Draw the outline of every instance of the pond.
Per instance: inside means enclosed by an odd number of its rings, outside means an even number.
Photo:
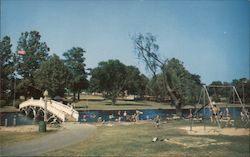
[[[109,121],[114,121],[118,119],[118,111],[116,110],[91,110],[89,111],[79,111],[79,122],[97,122],[100,116],[102,120]],[[37,124],[39,120],[42,120],[42,116],[38,119],[34,120],[33,118],[28,117],[23,114],[19,112],[15,112],[7,113],[2,112],[1,114],[0,112],[0,125],[5,125],[5,119],[9,120],[8,121],[8,126],[13,126],[14,118],[15,116],[16,118],[16,125],[26,125]],[[141,113],[139,117],[140,120],[153,119],[158,115],[163,119],[170,117],[177,112],[173,109],[146,109],[144,110],[139,110]],[[229,110],[233,118],[239,118],[240,116],[240,112],[241,108],[239,107],[230,107]],[[211,113],[208,108],[204,108],[206,109],[204,111],[203,109],[199,111],[199,115],[201,116],[205,115],[205,118],[209,118]],[[129,116],[133,115],[136,111],[137,110],[120,110],[120,114],[122,118],[121,120],[124,120],[123,117],[124,112],[126,111],[127,115]],[[189,109],[182,109],[183,117],[187,117],[189,113]],[[221,111],[224,112],[226,108],[221,108]]]
[[[95,111],[83,111],[79,112],[79,122],[96,122],[100,116],[102,120],[109,121],[114,121],[118,119],[118,113],[119,111],[115,110],[110,110],[108,111],[104,110],[102,111],[99,110]],[[153,119],[158,115],[162,118],[160,119],[165,119],[168,117],[172,117],[174,113],[175,114],[176,114],[176,110],[174,109],[147,109],[143,110],[138,110],[142,113],[139,115],[139,119],[142,120]],[[239,118],[241,109],[240,107],[233,107],[229,108],[229,111],[232,116],[232,118]],[[206,110],[203,109],[198,112],[199,116],[203,117],[204,114],[205,116],[205,118],[209,118],[211,114],[210,110],[207,108],[204,109]],[[136,111],[137,110],[120,110],[120,112],[121,117],[123,117],[123,113],[126,111],[127,113],[127,115],[133,115]],[[190,111],[188,110],[190,109],[182,109],[182,115],[183,117],[187,117]],[[225,112],[225,108],[220,108],[223,113]],[[109,117],[111,116],[112,118]]]
[[[0,113],[0,123],[1,121],[0,125],[3,126],[5,125],[5,122],[7,118],[7,126],[13,126],[15,122],[14,122],[15,120],[13,119],[16,119],[16,125],[27,125],[36,124],[39,122],[32,119],[34,118],[32,118],[28,117],[23,114],[19,112],[4,112]]]

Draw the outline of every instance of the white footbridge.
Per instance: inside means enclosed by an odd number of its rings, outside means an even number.
[[[78,121],[79,115],[78,111],[77,111],[71,106],[72,107],[63,104],[59,102],[52,100],[48,100],[47,103],[47,116],[48,122],[53,121],[65,122],[66,121]],[[24,111],[26,115],[27,115],[31,114],[34,118],[34,119],[39,115],[45,116],[45,106],[46,101],[42,98],[38,99],[34,99],[32,98],[28,100],[23,102],[19,105],[19,109],[22,111]]]

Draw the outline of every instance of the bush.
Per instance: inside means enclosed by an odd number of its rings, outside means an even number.
[[[7,101],[5,100],[0,100],[0,106],[1,108],[7,105]]]
[[[19,108],[19,104],[23,102],[22,101],[18,99],[16,100],[15,101],[14,107],[15,106],[17,108]]]

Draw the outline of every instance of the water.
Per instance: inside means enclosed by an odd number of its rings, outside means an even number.
[[[97,121],[100,116],[102,120],[109,121],[114,121],[118,119],[118,111],[116,110],[108,110],[110,111],[102,110],[97,110],[93,111],[80,111],[79,114],[79,122],[97,122]],[[22,114],[19,112],[12,112],[10,113],[0,113],[0,121],[2,126],[5,125],[5,119],[8,119],[8,126],[13,126],[13,121],[15,115],[16,117],[16,125],[26,125],[37,124],[39,120],[35,120]],[[165,119],[166,117],[170,117],[174,114],[176,113],[174,109],[149,109],[145,110],[138,110],[143,113],[139,115],[139,120],[153,119],[158,115],[162,118],[160,119]],[[239,118],[240,116],[240,112],[241,108],[233,107],[235,108],[229,108],[229,111],[232,116],[232,118]],[[204,109],[200,110],[199,115],[203,117],[208,118],[210,117],[211,113],[208,108],[205,108],[205,115],[204,113]],[[134,115],[133,114],[137,111],[133,110],[120,110],[122,118],[123,116],[124,111],[126,111],[128,116]],[[189,113],[189,109],[182,109],[183,117],[187,117]],[[224,112],[226,108],[221,108],[221,111]],[[113,113],[113,118],[110,119],[109,115],[112,115]]]
[[[241,108],[228,108],[229,110],[229,112],[233,119],[234,118],[239,118],[240,116]],[[210,112],[209,108],[205,108],[205,117],[210,117],[212,113]],[[202,115],[204,115],[204,109],[200,110],[199,114]],[[220,108],[221,112],[224,113],[225,113],[225,108]]]
[[[33,118],[28,117],[23,114],[22,114],[19,112],[9,112],[7,113],[4,112],[0,113],[0,123],[1,121],[0,125],[3,126],[5,125],[5,120],[6,118],[8,123],[6,124],[9,126],[13,126],[14,122],[14,116],[16,119],[16,125],[30,125],[38,123],[36,122],[38,121],[33,120]]]
[[[118,115],[118,111],[116,110],[111,110],[107,111],[105,110],[102,110],[98,111],[83,111],[79,112],[79,120],[80,122],[84,122],[84,115],[87,122],[96,122],[100,116],[103,119],[101,120],[109,121],[113,121],[117,120],[119,116]],[[150,109],[151,110],[138,110],[143,114],[140,114],[139,119],[141,120],[152,119],[154,118],[158,115],[164,118],[170,116],[170,115],[175,113],[175,110],[165,110],[161,109],[157,110],[158,109],[154,110]],[[121,117],[123,117],[123,115],[124,111],[126,111],[128,116],[129,116],[133,115],[136,111],[137,110],[120,110],[121,114]],[[113,118],[109,119],[111,118],[108,116],[112,115],[113,113]]]

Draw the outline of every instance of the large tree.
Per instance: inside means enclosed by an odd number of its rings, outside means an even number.
[[[113,105],[115,105],[116,99],[119,94],[123,91],[127,82],[127,78],[126,80],[127,74],[127,70],[125,65],[118,60],[109,60],[106,62],[100,62],[98,65],[98,67],[94,68],[91,73],[92,76],[90,80],[91,87],[93,91],[96,91],[103,92],[105,98],[111,99]]]
[[[44,62],[42,64],[39,69],[35,72],[35,80],[38,87],[41,91],[43,91],[47,89],[51,97],[58,95],[61,96],[64,96],[65,91],[65,87],[66,89],[68,82],[69,84],[70,74],[69,69],[64,64],[63,60],[60,59],[57,55],[53,55],[51,58]]]
[[[144,94],[147,82],[147,78],[143,75],[139,73],[141,72],[136,67],[132,66],[127,66],[122,63],[118,60],[109,60],[106,62],[100,62],[97,67],[93,69],[91,73],[92,75],[91,79],[90,80],[90,84],[92,91],[102,92],[106,98],[111,99],[113,106],[116,102],[116,98],[126,90],[127,90],[129,94],[135,94],[142,95]]]
[[[126,67],[127,71],[127,75],[128,74],[126,79],[127,81],[126,85],[125,87],[128,92],[128,94],[131,94],[143,96],[145,94],[146,90],[146,86],[148,82],[148,78],[145,75],[141,74],[138,68],[134,66],[128,66]]]
[[[182,105],[189,104],[195,104],[199,98],[199,97],[201,86],[200,76],[198,75],[192,74],[184,68],[183,62],[175,58],[171,58],[173,59],[168,60],[165,66],[166,73],[168,80],[168,82],[171,88],[175,94],[179,98]]]
[[[172,101],[172,102],[176,108],[176,113],[180,115],[181,113],[181,107],[186,104],[185,103],[185,93],[186,95],[188,90],[185,90],[186,92],[181,91],[180,89],[181,87],[188,88],[190,87],[184,87],[183,84],[187,84],[187,80],[184,80],[181,79],[182,75],[186,75],[192,79],[195,76],[191,77],[193,75],[187,75],[188,74],[184,68],[183,70],[183,66],[179,66],[182,64],[176,63],[178,64],[174,63],[168,64],[169,60],[161,61],[158,54],[159,47],[156,43],[156,37],[149,33],[145,35],[141,34],[138,34],[134,35],[133,39],[135,51],[140,59],[144,61],[146,65],[146,68],[150,70],[153,74],[153,82],[156,82],[157,78],[157,73],[160,69],[162,76],[161,87],[163,95],[169,95]],[[176,86],[174,82],[179,83],[177,82],[182,82],[177,85]],[[175,65],[179,65],[178,67],[174,67]],[[173,67],[169,66],[173,64],[174,65]],[[174,59],[172,62],[176,62]],[[187,85],[190,86],[192,85]]]
[[[12,84],[11,81],[13,77],[14,67],[13,58],[13,54],[11,50],[11,42],[10,37],[6,36],[0,41],[0,79],[0,100],[8,100],[11,94],[10,92],[12,88]]]
[[[69,86],[70,91],[72,91],[74,95],[74,100],[75,98],[76,92],[78,95],[78,101],[80,98],[80,92],[84,89],[88,87],[87,74],[85,70],[86,65],[84,64],[85,60],[84,53],[87,52],[83,49],[79,47],[73,47],[73,48],[64,53],[63,55],[65,58],[65,64],[69,69],[72,75],[72,77]]]
[[[34,72],[39,68],[43,61],[47,60],[48,58],[48,53],[49,49],[46,43],[40,41],[41,37],[40,33],[36,31],[29,31],[31,32],[27,32],[21,33],[21,37],[19,38],[17,48],[17,52],[21,50],[26,52],[26,54],[22,55],[18,55],[17,60],[17,71],[18,73],[22,78],[19,85],[18,84],[18,88],[22,90],[22,94],[26,96],[32,96],[32,94],[31,94],[34,90],[36,85],[34,81]]]

